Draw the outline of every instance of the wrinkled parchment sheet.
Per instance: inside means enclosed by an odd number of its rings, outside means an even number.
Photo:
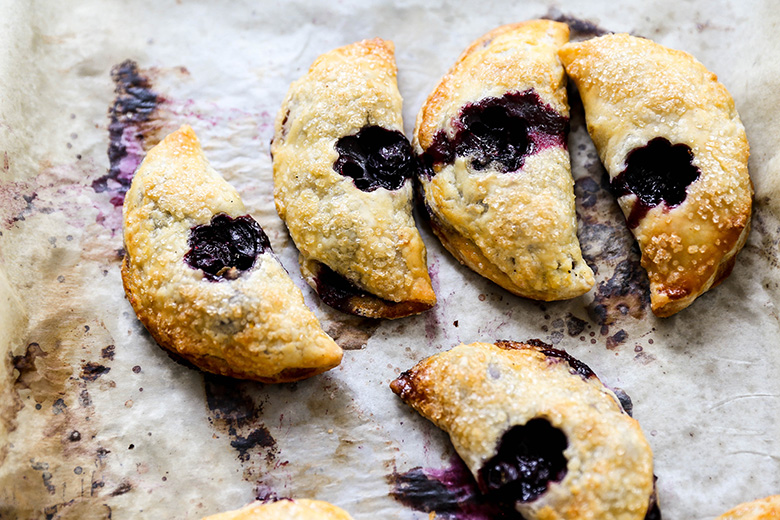
[[[607,385],[626,391],[654,452],[661,507],[665,520],[711,519],[739,503],[780,492],[780,266],[780,60],[779,13],[771,1],[464,1],[220,2],[183,0],[35,2],[3,0],[0,18],[0,514],[0,518],[111,519],[148,518],[192,519],[241,506],[255,498],[308,497],[334,502],[359,519],[427,519],[435,509],[439,518],[468,520],[492,517],[479,503],[445,435],[400,402],[387,383],[422,358],[462,342],[539,339],[555,344],[590,365]],[[300,277],[296,252],[273,206],[270,143],[274,116],[290,83],[302,75],[319,53],[375,35],[395,41],[407,136],[426,96],[468,43],[498,25],[540,17],[568,17],[580,30],[626,31],[693,54],[718,76],[735,98],[751,144],[750,169],[756,192],[752,231],[730,278],[673,318],[657,319],[650,312],[638,254],[613,197],[604,188],[604,173],[584,127],[581,107],[573,90],[571,149],[584,256],[597,272],[597,285],[589,294],[568,302],[543,303],[517,298],[456,263],[419,218],[439,305],[418,317],[379,322],[347,316],[324,307]],[[125,170],[166,133],[186,122],[194,127],[213,166],[235,185],[324,327],[347,350],[340,368],[301,383],[272,386],[213,377],[175,361],[150,339],[124,297],[119,270],[122,255],[121,208],[108,154],[110,140],[121,153],[113,159],[114,172]],[[118,117],[112,134],[108,115],[118,93],[111,69],[131,59],[153,98],[147,112]]]

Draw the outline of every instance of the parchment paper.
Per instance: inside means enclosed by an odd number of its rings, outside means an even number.
[[[2,0],[0,22],[0,508],[0,518],[196,518],[241,506],[257,497],[310,497],[334,502],[357,518],[425,519],[435,509],[439,518],[464,520],[499,517],[477,498],[445,435],[402,404],[388,389],[388,382],[422,358],[461,342],[538,338],[559,346],[590,365],[606,384],[625,390],[654,451],[660,501],[664,519],[709,519],[744,501],[780,492],[780,297],[780,155],[778,10],[772,1],[607,1],[567,2],[486,0],[443,3],[417,0],[318,2],[103,1],[37,2]],[[375,35],[395,41],[407,136],[424,98],[471,40],[499,25],[542,16],[567,17],[579,31],[627,31],[691,53],[717,74],[735,98],[751,143],[750,169],[756,192],[752,232],[730,278],[673,318],[657,320],[650,312],[638,254],[613,197],[604,188],[604,174],[584,127],[581,108],[573,91],[571,148],[584,253],[597,275],[597,287],[577,300],[545,304],[517,298],[456,263],[419,218],[439,305],[418,317],[379,322],[345,316],[322,305],[300,277],[296,253],[273,207],[269,145],[273,118],[288,87],[321,52]],[[173,360],[149,338],[124,297],[119,272],[121,256],[121,180],[160,137],[184,122],[194,126],[214,167],[235,185],[325,328],[348,350],[339,369],[301,383],[270,386],[209,376]]]

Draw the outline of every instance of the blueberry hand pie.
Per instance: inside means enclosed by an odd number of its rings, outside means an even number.
[[[716,520],[777,520],[780,516],[780,495],[775,495],[769,497],[742,504],[718,517]]]
[[[306,75],[292,84],[277,118],[271,149],[273,160],[276,207],[299,251],[302,273],[324,302],[342,311],[371,318],[396,318],[421,312],[433,306],[436,300],[427,269],[426,250],[412,217],[412,179],[417,165],[410,144],[402,132],[402,100],[397,87],[393,44],[374,38],[330,51],[317,59]]]
[[[537,20],[497,28],[476,41],[465,51],[429,97],[418,115],[413,144],[424,163],[420,176],[425,205],[434,231],[444,245],[460,262],[515,294],[539,300],[558,300],[576,297],[588,291],[594,283],[593,272],[583,260],[578,240],[573,187],[567,144],[569,124],[565,73],[557,55],[558,48],[568,40],[568,25],[546,20]]]
[[[307,499],[298,499],[292,500],[284,499],[274,502],[265,503],[257,502],[248,505],[238,510],[217,514],[205,518],[202,520],[352,520],[351,516],[341,509],[327,502]]]
[[[666,48],[649,40],[620,33],[565,45],[559,53],[567,72],[577,86],[583,101],[588,129],[610,178],[612,188],[641,249],[642,263],[649,275],[652,311],[659,316],[670,316],[691,304],[697,297],[730,275],[737,253],[746,242],[751,212],[752,187],[747,168],[749,150],[745,132],[731,96],[713,74],[687,53]]]
[[[527,520],[640,520],[660,517],[655,503],[652,452],[638,424],[625,412],[614,393],[605,387],[587,366],[564,352],[538,341],[525,344],[499,340],[496,344],[480,343],[462,345],[424,360],[391,383],[392,390],[417,411],[448,433],[455,449],[474,475],[480,488],[492,501],[513,504]]]
[[[305,305],[302,294],[273,254],[267,237],[255,220],[247,214],[239,195],[209,164],[192,129],[185,125],[151,150],[135,174],[124,203],[124,237],[126,253],[122,267],[122,276],[127,296],[139,319],[160,345],[207,371],[229,376],[268,382],[294,381],[323,372],[339,364],[343,351],[322,330],[316,318]]]

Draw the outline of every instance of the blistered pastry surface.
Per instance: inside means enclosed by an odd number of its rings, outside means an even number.
[[[660,316],[668,316],[690,305],[695,298],[729,274],[736,254],[744,245],[749,228],[753,190],[747,167],[749,149],[744,128],[731,96],[715,75],[689,54],[664,47],[649,40],[623,34],[614,34],[564,46],[559,53],[567,71],[582,96],[589,132],[610,177],[614,179],[626,166],[625,161],[631,151],[660,136],[675,144],[681,143],[690,147],[694,156],[693,163],[702,173],[688,188],[685,201],[670,209],[663,204],[653,207],[633,230],[642,251],[642,263],[649,275],[653,311]],[[627,217],[636,203],[636,197],[629,195],[618,200]]]
[[[202,520],[352,520],[351,516],[343,510],[327,502],[307,499],[298,499],[290,500],[286,499],[280,501],[267,503],[257,502],[248,505],[238,510],[221,513],[209,516]]]
[[[482,171],[475,171],[467,157],[456,157],[452,164],[434,165],[434,177],[421,176],[427,207],[432,215],[434,228],[446,247],[462,262],[515,294],[541,300],[556,300],[576,297],[588,291],[594,283],[592,271],[583,259],[578,241],[573,187],[568,150],[563,146],[550,146],[527,156],[522,167],[515,172],[501,173],[493,165]],[[431,147],[438,132],[442,132],[450,138],[455,134],[454,122],[465,106],[490,97],[501,98],[505,93],[533,91],[541,101],[566,118],[569,113],[566,97],[566,78],[556,50],[568,40],[568,26],[556,22],[538,20],[495,29],[470,45],[431,94],[418,114],[414,139],[415,150],[421,154]]]
[[[740,505],[718,517],[716,520],[774,520],[780,517],[780,495],[776,495],[764,498]]]
[[[270,382],[298,379],[324,371],[338,364],[341,358],[341,350],[322,330],[316,318],[305,306],[302,295],[270,251],[259,254],[252,268],[234,280],[214,282],[205,279],[203,272],[186,265],[184,256],[190,248],[187,242],[192,227],[209,223],[214,215],[222,213],[235,217],[246,213],[239,194],[210,167],[192,129],[185,125],[150,151],[136,173],[125,200],[124,213],[124,239],[126,251],[122,272],[128,297],[140,320],[160,344],[208,371],[224,375]]]
[[[731,91],[751,142],[750,173],[757,189],[751,231],[730,278],[669,320],[651,314],[646,279],[635,242],[611,193],[572,90],[570,142],[583,252],[598,282],[590,294],[573,300],[543,303],[517,297],[458,263],[424,224],[420,226],[439,303],[427,312],[401,320],[362,320],[327,308],[300,277],[297,252],[273,204],[272,163],[268,153],[275,116],[288,89],[322,52],[376,35],[395,41],[406,134],[411,137],[415,115],[432,89],[469,42],[503,23],[533,19],[548,12],[549,3],[498,0],[493,2],[360,1],[258,4],[115,2],[83,0],[65,10],[55,2],[6,1],[0,43],[0,211],[0,388],[0,503],[9,514],[25,518],[194,519],[239,508],[258,497],[311,497],[340,505],[356,519],[424,520],[434,508],[448,520],[500,517],[480,500],[469,472],[454,453],[447,435],[388,391],[387,384],[419,360],[460,342],[537,338],[565,349],[594,368],[605,383],[621,387],[634,401],[634,413],[652,446],[664,519],[710,520],[741,503],[778,493],[780,397],[777,304],[780,299],[778,237],[780,122],[775,100],[780,67],[777,33],[780,13],[769,1],[649,2],[638,4],[587,1],[559,7],[572,23],[572,40],[589,28],[630,32],[691,53],[708,66]],[[194,127],[210,163],[240,194],[247,210],[265,230],[276,253],[328,333],[349,349],[338,368],[295,384],[270,385],[215,376],[174,362],[140,324],[122,289],[122,208],[113,201],[119,189],[100,192],[94,187],[119,165],[119,174],[133,174],[132,161],[184,122]],[[129,58],[137,63],[132,104],[113,90],[126,82],[110,73]],[[127,109],[115,128],[107,113],[119,104]],[[108,157],[108,147],[118,145],[128,154]]]
[[[615,395],[594,376],[585,378],[563,359],[546,356],[539,348],[510,342],[461,344],[461,345],[423,360],[393,383],[394,389],[408,404],[448,433],[457,452],[475,476],[487,461],[496,454],[502,435],[513,426],[522,425],[535,418],[544,418],[566,435],[568,446],[564,452],[567,462],[567,473],[561,482],[550,482],[547,491],[534,501],[517,504],[518,511],[534,519],[644,519],[653,487],[652,453],[638,423],[624,412]]]
[[[359,190],[351,179],[336,172],[333,166],[339,155],[334,146],[340,138],[357,134],[364,126],[376,126],[403,132],[402,101],[397,85],[393,43],[379,39],[363,41],[327,52],[319,57],[304,76],[292,84],[277,116],[271,150],[274,164],[274,194],[277,211],[285,223],[304,261],[313,260],[323,263],[359,287],[380,298],[396,302],[411,300],[434,304],[435,298],[427,269],[425,246],[412,218],[412,184],[407,180],[399,190],[377,189],[368,193]]]

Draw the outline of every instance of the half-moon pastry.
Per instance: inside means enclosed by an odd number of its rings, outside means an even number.
[[[536,20],[497,28],[471,44],[427,99],[417,118],[413,145],[425,164],[420,176],[425,205],[434,231],[444,245],[460,262],[515,294],[539,300],[558,300],[576,297],[588,291],[594,283],[593,273],[582,257],[578,240],[574,193],[567,144],[569,124],[565,74],[557,55],[558,48],[568,40],[568,25],[546,20]]]
[[[625,412],[615,394],[604,386],[587,366],[564,352],[536,340],[525,343],[508,342],[463,344],[425,359],[391,383],[392,390],[422,415],[448,433],[455,449],[474,475],[480,489],[494,501],[512,504],[527,520],[640,520],[659,517],[655,503],[652,452],[637,422]]]
[[[402,100],[397,87],[393,43],[379,39],[363,41],[325,53],[314,62],[307,74],[292,84],[277,117],[271,148],[273,160],[276,207],[300,253],[302,274],[326,304],[345,312],[372,318],[396,318],[421,312],[433,306],[436,300],[427,269],[425,247],[412,217],[413,176],[417,165],[410,144],[402,132]]]
[[[716,77],[689,54],[664,47],[649,40],[624,34],[613,34],[566,45],[558,52],[569,76],[576,84],[583,101],[588,129],[610,178],[611,185],[642,252],[642,264],[649,275],[652,311],[660,317],[669,316],[688,306],[700,295],[719,283],[731,273],[737,253],[744,244],[748,234],[753,192],[747,168],[749,149],[744,128],[736,111],[733,99]]]
[[[775,495],[769,497],[742,504],[718,517],[716,520],[777,520],[780,516],[780,495]]]
[[[203,520],[352,520],[351,516],[343,510],[327,502],[307,499],[283,499],[275,502],[254,502],[238,510],[216,514],[204,518]]]
[[[254,219],[248,215],[238,193],[208,164],[193,129],[183,126],[149,151],[136,173],[124,202],[124,240],[126,253],[122,266],[122,276],[127,296],[139,319],[159,344],[204,370],[223,375],[272,383],[299,380],[325,371],[341,363],[342,351],[322,330],[316,318],[305,305],[301,291],[294,284],[271,250],[268,238]]]

